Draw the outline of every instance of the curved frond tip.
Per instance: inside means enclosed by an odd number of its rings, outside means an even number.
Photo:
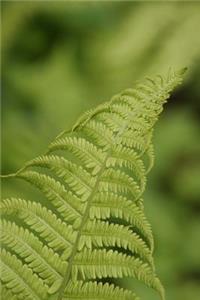
[[[25,166],[14,174],[2,176],[4,178],[17,178],[24,181],[24,184],[30,184],[39,191],[40,197],[34,200],[24,199],[22,190],[22,199],[14,198],[2,200],[1,205],[2,218],[1,231],[1,276],[3,300],[65,300],[69,299],[84,300],[137,300],[141,299],[132,291],[126,290],[110,282],[117,278],[132,277],[158,292],[162,300],[164,299],[164,290],[160,281],[156,275],[153,258],[153,239],[151,227],[145,216],[144,209],[143,195],[146,183],[146,177],[153,165],[154,159],[152,140],[153,129],[167,99],[172,91],[182,80],[182,76],[186,68],[176,71],[170,70],[166,77],[158,76],[154,79],[150,79],[138,84],[132,89],[128,89],[113,97],[111,101],[87,112],[76,122],[71,131],[63,131],[50,145],[46,154],[27,162]]]

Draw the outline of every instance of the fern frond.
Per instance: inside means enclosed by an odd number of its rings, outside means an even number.
[[[95,300],[93,299],[100,300],[102,299],[107,300],[140,300],[135,294],[127,290],[121,289],[107,283],[105,284],[93,282],[88,282],[84,283],[83,281],[78,281],[74,282],[70,281],[65,291],[64,295],[63,300],[71,299],[82,300],[90,300],[88,299]]]
[[[94,178],[84,169],[80,166],[67,160],[63,157],[58,156],[54,155],[49,155],[47,156],[42,156],[30,162],[30,163],[26,165],[29,166],[48,168],[53,171],[56,175],[64,180],[75,193],[79,196],[83,195],[83,199],[87,198],[92,189],[94,185]],[[19,174],[19,176],[23,176],[21,175]]]
[[[108,193],[104,192],[102,193],[98,193],[94,198],[91,205],[90,212],[90,219],[102,219],[104,220],[112,218],[111,217],[123,220],[127,222],[131,227],[136,228],[139,232],[147,241],[150,248],[153,252],[153,238],[150,224],[148,222],[145,217],[144,212],[134,203],[126,198],[113,193]]]
[[[17,300],[17,299],[16,295],[13,295],[11,291],[5,287],[5,285],[3,285],[2,287],[1,285],[0,291],[2,299]]]
[[[67,150],[72,153],[73,153],[75,157],[79,159],[86,168],[91,169],[92,169],[92,174],[95,175],[100,169],[102,165],[105,158],[105,154],[102,150],[97,148],[95,145],[83,138],[71,137],[66,137],[57,140],[50,145],[49,148],[49,152],[50,152],[58,150]]]
[[[1,204],[2,216],[2,267],[1,280],[4,286],[4,294],[17,299],[52,300],[77,299],[122,300],[139,299],[135,294],[108,283],[109,278],[132,277],[157,291],[164,300],[164,292],[161,284],[155,272],[152,254],[153,250],[153,240],[151,227],[145,217],[142,196],[146,182],[146,175],[153,165],[153,152],[152,139],[153,127],[172,89],[182,81],[182,71],[172,72],[165,78],[157,77],[115,96],[110,101],[88,112],[79,119],[70,132],[65,130],[50,145],[46,154],[27,162],[25,166],[14,174],[8,175],[9,178],[17,178],[29,183],[40,191],[42,197],[31,201],[24,199],[13,198],[3,200]]]
[[[10,254],[10,253],[3,249],[1,252],[1,262],[0,260],[1,268],[1,280],[7,289],[11,291],[18,299],[23,299],[40,300],[47,299],[47,286],[32,272],[30,268],[28,268],[26,264],[22,264],[22,262],[15,256]]]
[[[89,137],[92,142],[98,146],[96,147],[107,147],[107,145],[111,145],[111,142],[113,138],[112,130],[107,127],[103,122],[99,122],[98,120],[89,119],[91,120],[88,120],[84,127],[83,126],[82,131],[84,135]]]
[[[71,192],[72,191],[67,192],[64,186],[58,181],[57,181],[49,176],[34,171],[27,171],[29,172],[24,172],[18,175],[18,177],[23,179],[27,181],[36,187],[44,193],[47,198],[55,207],[61,214],[65,219],[65,220],[70,222],[75,220],[77,222],[81,216],[82,215],[80,210],[84,207],[84,206],[79,198]]]
[[[124,167],[130,170],[133,178],[136,178],[137,182],[139,181],[140,187],[142,191],[143,191],[146,179],[145,176],[146,171],[142,159],[138,157],[137,153],[131,149],[127,148],[122,145],[118,145],[114,147],[113,147],[111,155],[107,161],[107,167],[112,167],[119,166],[120,168]]]
[[[58,255],[54,253],[52,249],[48,248],[45,245],[43,248],[42,244],[37,237],[36,237],[30,232],[22,227],[20,227],[13,223],[3,220],[1,227],[2,232],[1,235],[1,243],[14,252],[26,262],[30,267],[36,273],[49,285],[51,285],[56,282],[61,282],[64,272],[66,268],[66,263],[61,261]]]
[[[6,215],[15,214],[18,218],[22,220],[33,230],[39,234],[51,248],[55,251],[62,250],[66,250],[72,246],[76,238],[76,234],[72,227],[63,222],[54,214],[49,210],[44,207],[39,203],[28,201],[21,199],[11,198],[13,199],[6,199],[1,202],[0,207],[2,215]]]
[[[107,168],[107,169],[103,171],[99,185],[99,187],[98,191],[100,192],[105,191],[109,191],[117,194],[121,194],[130,195],[130,197],[134,200],[132,201],[137,201],[138,198],[140,194],[140,190],[138,186],[131,176],[120,170],[117,170],[117,171],[113,168]]]
[[[112,250],[107,251],[105,250],[90,250],[84,249],[82,252],[77,254],[74,259],[74,263],[72,267],[72,279],[76,280],[79,275],[84,279],[93,279],[98,278],[100,279],[109,277],[114,278],[133,277],[143,282],[147,285],[153,288],[158,291],[162,298],[163,295],[163,288],[159,280],[155,275],[150,267],[146,264],[141,261],[137,258],[130,257]]]
[[[150,263],[152,266],[152,258],[150,250],[145,243],[138,234],[135,233],[130,230],[130,226],[126,226],[117,224],[113,224],[111,223],[97,220],[87,222],[83,229],[81,238],[80,238],[78,250],[82,250],[85,246],[89,249],[93,249],[93,246],[98,248],[101,247],[118,247],[120,251],[120,249],[130,250],[134,254],[139,255],[143,259]]]

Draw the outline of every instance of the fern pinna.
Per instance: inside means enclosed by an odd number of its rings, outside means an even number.
[[[21,169],[15,173],[3,177],[23,179],[41,191],[41,197],[33,201],[26,199],[13,198],[2,200],[1,205],[2,216],[1,221],[1,266],[2,300],[16,299],[29,300],[67,300],[71,299],[120,300],[139,299],[135,293],[117,286],[115,278],[132,277],[157,291],[164,300],[164,290],[155,272],[152,254],[153,250],[153,239],[150,225],[145,218],[142,195],[145,189],[146,175],[153,165],[153,148],[151,143],[153,127],[169,94],[181,81],[184,70],[175,72],[170,71],[166,78],[158,76],[154,79],[137,84],[135,88],[126,90],[115,96],[110,101],[83,115],[69,132],[62,132],[50,146],[45,154],[29,162]]]

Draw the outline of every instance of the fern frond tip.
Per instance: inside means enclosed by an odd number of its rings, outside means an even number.
[[[1,202],[2,216],[2,260],[3,272],[0,277],[4,285],[4,299],[15,300],[65,300],[69,299],[124,300],[139,300],[138,296],[116,284],[110,285],[110,278],[122,278],[131,277],[156,291],[159,295],[161,300],[165,300],[164,289],[154,270],[153,251],[154,244],[151,227],[146,218],[144,212],[143,194],[145,189],[147,174],[153,165],[154,155],[152,140],[153,129],[163,108],[172,91],[180,84],[187,68],[177,69],[171,68],[165,76],[159,76],[137,84],[134,88],[128,89],[115,96],[111,100],[87,112],[79,118],[71,131],[63,131],[49,147],[46,153],[28,162],[15,173],[1,176],[1,178],[18,178],[30,184],[41,193],[41,198],[28,200],[19,198],[6,199]]]
[[[182,75],[184,75],[188,69],[188,67],[184,67],[180,69],[177,71],[177,74]]]

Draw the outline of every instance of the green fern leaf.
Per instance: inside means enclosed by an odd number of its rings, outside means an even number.
[[[148,80],[132,89],[127,90],[113,97],[110,101],[86,113],[81,117],[70,131],[62,132],[50,145],[46,154],[30,161],[21,169],[15,173],[4,177],[18,178],[27,182],[39,190],[41,198],[33,200],[14,198],[2,200],[1,205],[2,216],[1,233],[1,276],[3,300],[27,299],[42,300],[92,299],[107,300],[140,300],[135,294],[118,286],[115,282],[114,278],[132,277],[157,291],[164,300],[164,290],[155,272],[153,257],[153,240],[151,228],[145,216],[142,195],[144,191],[146,182],[146,175],[152,167],[154,158],[152,140],[153,127],[170,93],[181,81],[184,70],[176,72],[170,72],[166,78],[157,77],[153,80]]]

